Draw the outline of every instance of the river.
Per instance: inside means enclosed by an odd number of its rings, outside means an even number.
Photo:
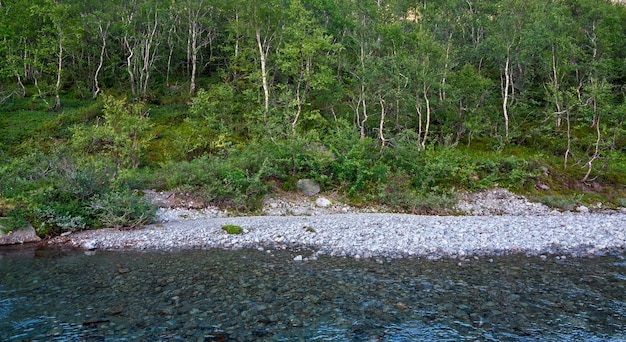
[[[481,258],[428,260],[415,258],[394,260],[321,257],[315,261],[298,262],[292,259],[304,251],[274,250],[191,250],[172,252],[88,252],[56,248],[42,249],[27,246],[0,248],[0,341],[364,341],[456,341],[460,340],[511,341],[575,340],[582,341],[626,341],[626,262],[623,254],[591,258],[531,257],[520,255]]]

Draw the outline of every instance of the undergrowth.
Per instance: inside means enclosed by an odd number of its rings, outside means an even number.
[[[474,191],[496,187],[504,187],[563,210],[572,210],[576,205],[602,203],[606,207],[626,206],[626,159],[622,151],[614,151],[602,174],[589,183],[580,183],[581,165],[572,165],[565,170],[561,155],[519,145],[491,148],[484,141],[468,146],[432,145],[418,146],[408,133],[392,138],[393,143],[384,147],[374,138],[360,136],[359,132],[348,124],[338,122],[334,128],[271,137],[267,135],[253,138],[237,134],[221,135],[221,124],[213,119],[193,122],[194,126],[209,122],[216,125],[205,133],[214,135],[212,144],[200,144],[199,137],[189,140],[189,125],[194,119],[189,107],[177,104],[155,107],[129,106],[122,100],[109,97],[104,101],[75,101],[62,112],[50,112],[26,100],[10,104],[6,115],[0,116],[0,224],[5,232],[32,224],[42,237],[70,231],[101,227],[135,227],[149,222],[155,216],[155,207],[141,196],[141,189],[169,189],[192,193],[204,201],[244,212],[259,211],[265,195],[275,190],[294,191],[298,179],[309,178],[318,182],[323,190],[340,193],[355,204],[380,204],[397,211],[425,214],[451,214],[458,191]]]

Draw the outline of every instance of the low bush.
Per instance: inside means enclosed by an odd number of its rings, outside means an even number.
[[[581,203],[583,195],[579,194],[573,194],[569,195],[563,194],[557,195],[549,195],[537,197],[538,201],[552,208],[557,208],[563,210],[569,211],[573,210],[577,205]]]
[[[239,234],[243,233],[243,229],[241,226],[232,224],[226,224],[228,225],[223,225],[221,228],[227,232],[229,234]]]
[[[116,191],[105,193],[97,196],[89,202],[89,211],[98,221],[98,225],[103,227],[120,228],[134,228],[152,221],[156,214],[156,206],[147,199],[138,195],[137,193],[129,190]]]

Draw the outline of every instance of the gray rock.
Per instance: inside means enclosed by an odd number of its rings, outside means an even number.
[[[576,211],[582,213],[587,213],[589,212],[589,208],[583,205],[576,207]]]
[[[546,190],[550,190],[550,187],[548,185],[541,183],[537,185],[537,188],[541,190],[548,191]]]
[[[27,228],[11,232],[7,234],[0,232],[0,245],[22,244],[25,243],[42,241],[40,240],[42,239],[37,236],[34,228],[30,224]]]
[[[327,207],[331,205],[332,205],[331,201],[324,197],[321,196],[317,198],[315,204],[319,207]]]
[[[319,193],[320,191],[320,187],[318,183],[310,179],[301,179],[297,181],[296,185],[300,192],[308,196],[313,196]]]

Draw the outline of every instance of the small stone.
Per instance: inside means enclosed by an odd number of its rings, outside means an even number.
[[[324,197],[321,196],[317,198],[315,204],[319,207],[327,207],[331,205],[332,204],[331,201]]]
[[[537,185],[537,188],[541,190],[548,191],[546,190],[550,190],[550,187],[548,185],[541,183]]]
[[[123,311],[124,310],[123,307],[115,307],[105,312],[105,315],[112,316],[121,314]]]
[[[302,321],[296,318],[292,319],[290,321],[291,326],[295,327],[299,327],[303,326],[303,325]]]
[[[131,270],[128,268],[119,268],[118,271],[118,273],[123,274],[129,273]]]
[[[92,250],[96,249],[96,242],[92,240],[91,240],[83,243],[83,248],[87,250]]]
[[[400,310],[402,311],[407,309],[408,307],[405,303],[401,302],[397,302],[395,305],[396,309]]]
[[[296,256],[293,260],[296,261],[303,261],[303,256],[301,255]]]
[[[589,208],[583,205],[576,207],[576,211],[580,213],[588,213],[590,211]]]

